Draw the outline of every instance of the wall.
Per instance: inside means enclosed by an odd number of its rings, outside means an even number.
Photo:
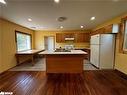
[[[126,74],[127,74],[127,54],[123,54],[119,52],[119,37],[117,37],[116,42],[116,49],[115,62],[115,69],[117,69]],[[109,25],[115,23],[120,23],[121,22],[121,18],[125,17],[126,15],[127,17],[127,14],[123,14],[125,15],[122,15],[113,19],[106,22],[96,27],[94,30],[98,29],[107,25]]]
[[[5,20],[1,19],[1,22],[0,22],[2,25],[2,31],[0,31],[0,35],[2,32],[2,39],[0,36],[0,41],[2,41],[1,44],[2,48],[1,46],[0,49],[2,52],[2,63],[0,62],[1,63],[1,67],[0,68],[1,72],[5,71],[15,66],[16,66],[16,60],[15,56],[16,50],[15,33],[15,30],[27,33],[32,34],[33,38],[32,36],[32,48],[34,48],[34,31],[31,30],[21,26]]]
[[[60,32],[54,31],[35,31],[35,48],[38,49],[44,49],[44,36],[54,36],[56,38],[56,33],[67,33],[70,32],[68,33],[72,32],[70,33],[81,32],[90,32],[88,31],[67,31],[69,32],[65,31],[58,31]],[[73,45],[77,48],[86,48],[84,47],[89,48],[89,43],[56,43],[56,39],[55,40],[55,48],[64,47],[65,44],[75,44]]]

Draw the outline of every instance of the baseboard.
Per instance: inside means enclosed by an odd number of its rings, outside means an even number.
[[[115,70],[120,77],[122,77],[122,78],[127,80],[127,74],[124,73],[116,69]]]

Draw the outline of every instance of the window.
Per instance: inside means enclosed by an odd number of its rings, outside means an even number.
[[[127,17],[123,17],[125,18],[122,18],[121,28],[120,35],[119,34],[120,40],[119,42],[120,46],[120,52],[123,53],[127,53]]]
[[[29,34],[24,33],[20,32],[17,32],[16,30],[16,40],[17,44],[16,42],[17,46],[17,51],[19,51],[30,50],[31,48],[31,35]]]
[[[126,19],[125,24],[124,34],[124,38],[123,49],[125,51],[127,51],[127,21]]]

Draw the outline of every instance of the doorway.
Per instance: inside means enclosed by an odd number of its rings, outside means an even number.
[[[53,36],[45,36],[44,38],[44,42],[45,50],[52,51],[56,50],[55,49],[55,37]]]

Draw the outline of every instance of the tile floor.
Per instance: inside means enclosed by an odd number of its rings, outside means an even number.
[[[36,60],[36,63],[33,67],[30,62],[25,63],[15,67],[9,70],[10,71],[45,71],[46,70],[45,59],[44,58]],[[89,61],[85,60],[84,61],[84,70],[97,70],[97,68],[96,68],[92,65],[91,65]]]

